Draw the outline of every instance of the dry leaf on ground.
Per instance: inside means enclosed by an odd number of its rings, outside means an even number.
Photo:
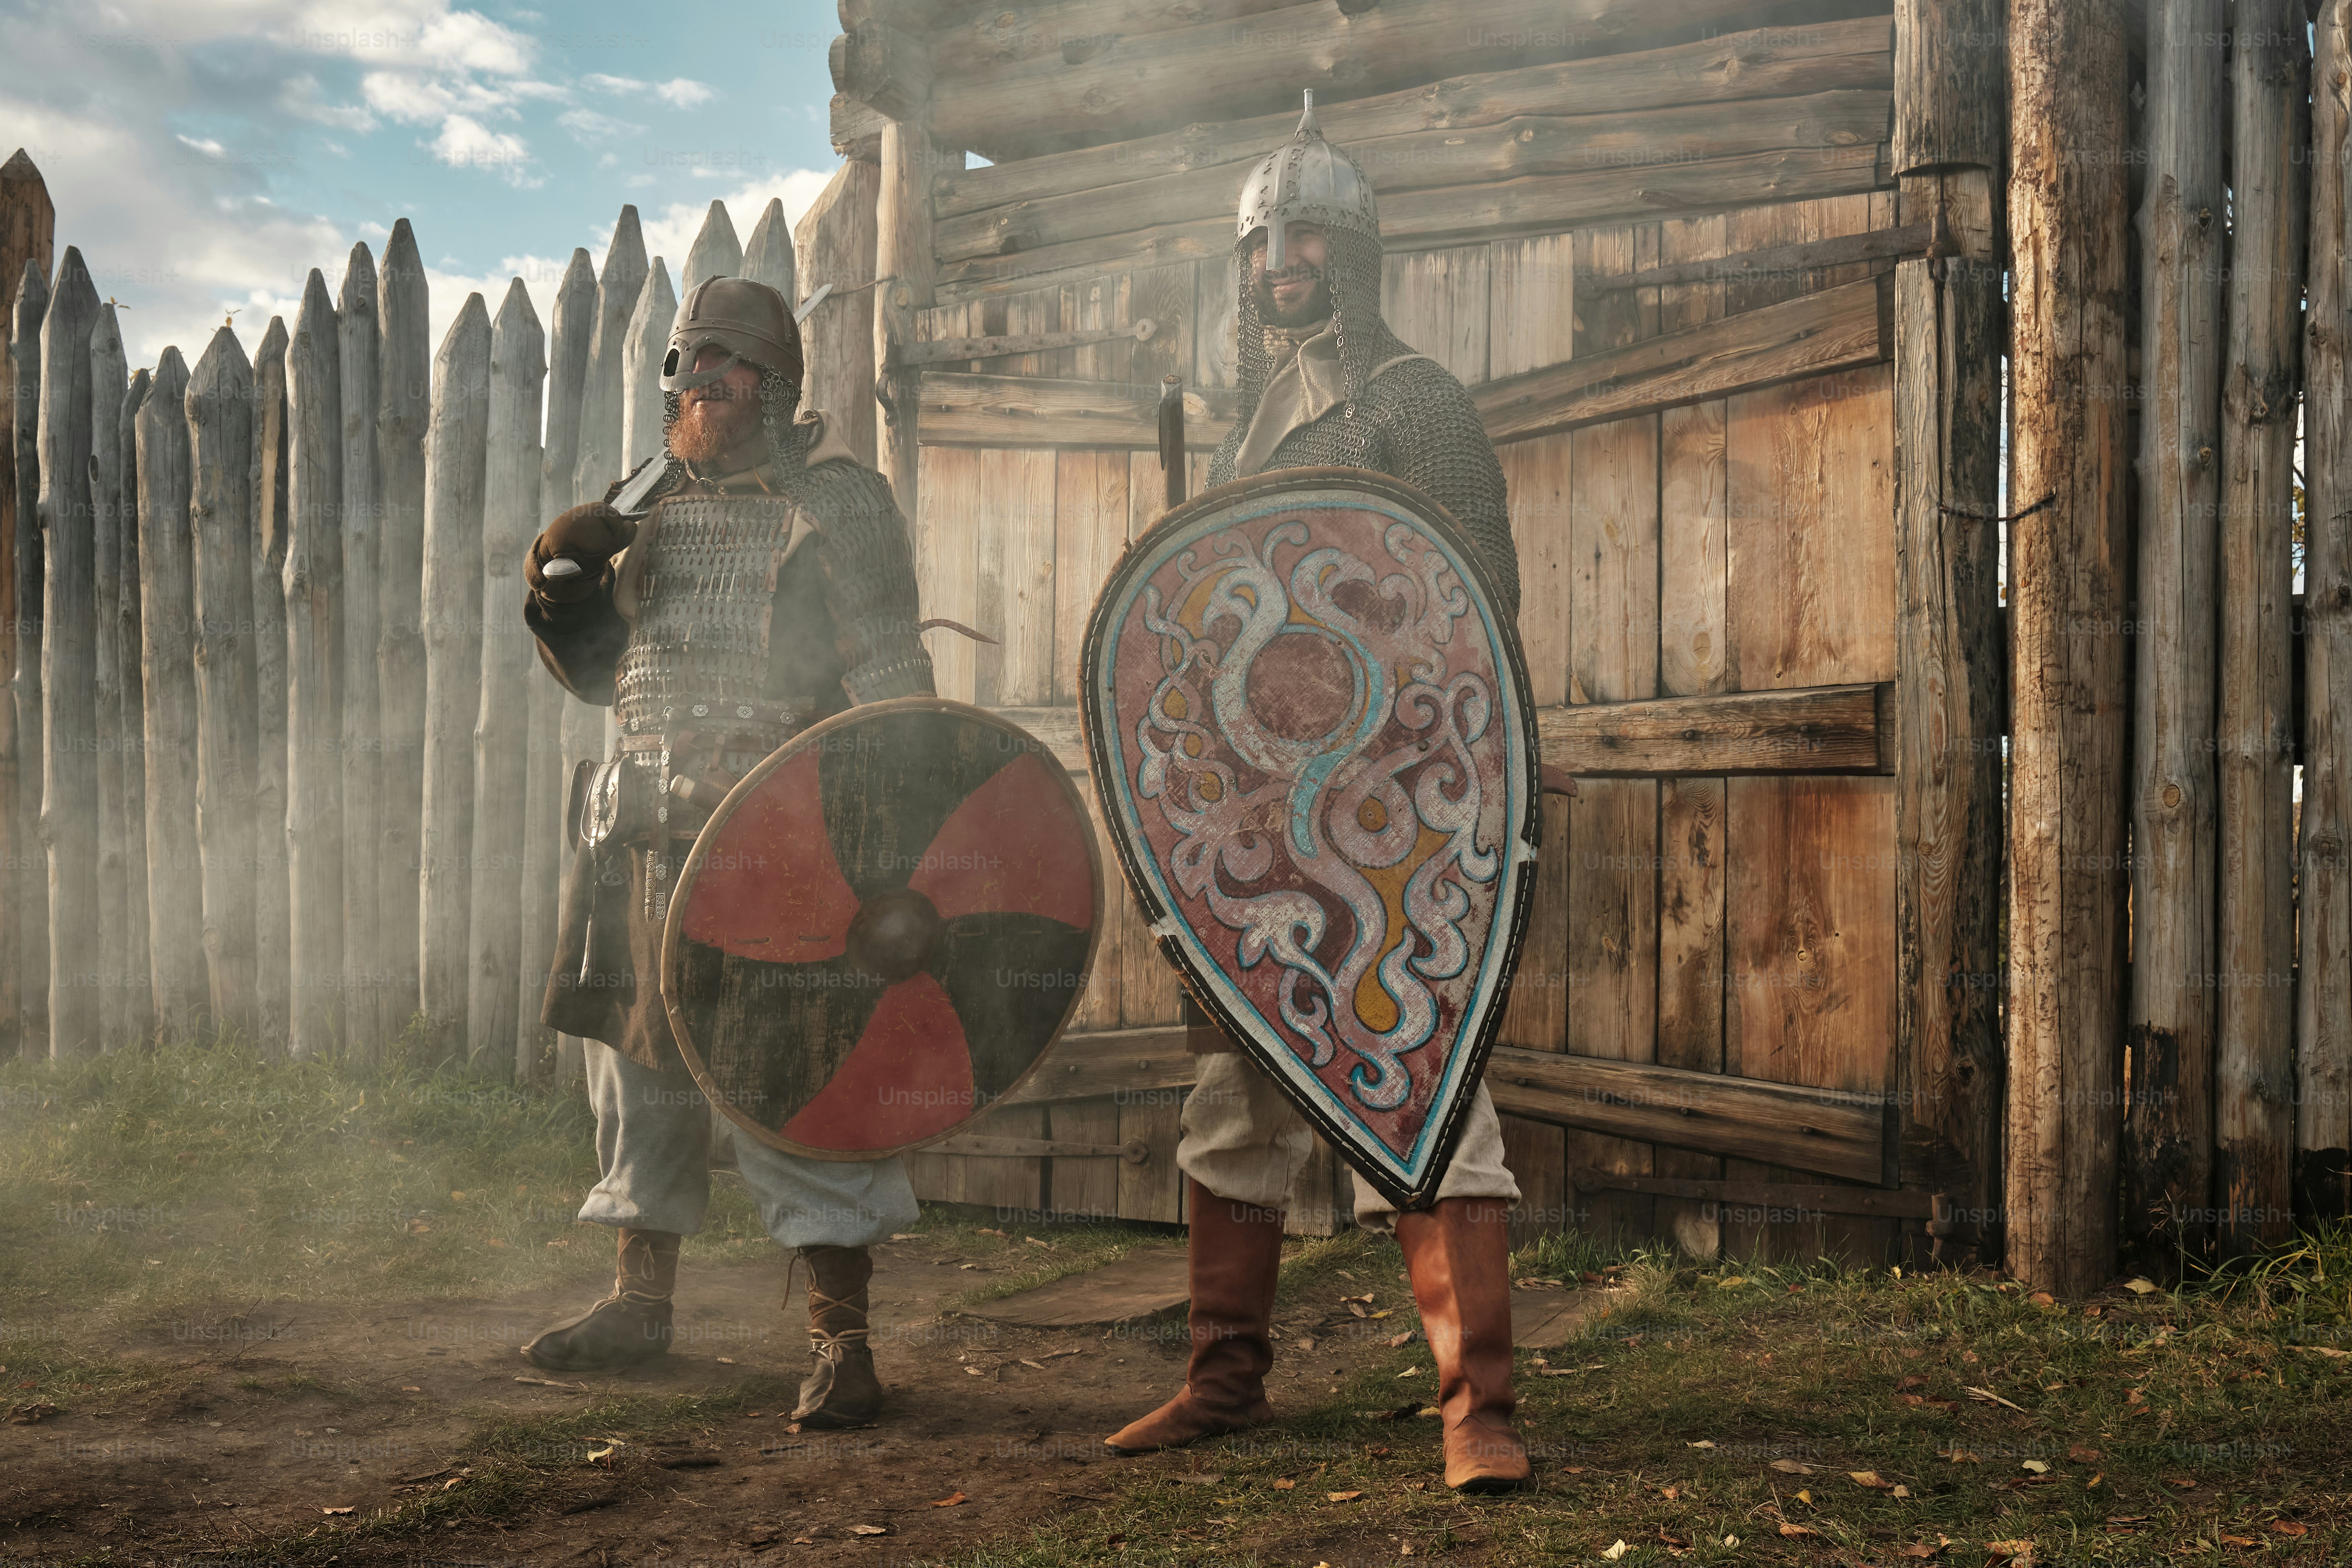
[[[2158,1292],[2161,1289],[2145,1277],[2137,1277],[2124,1282],[2124,1288],[2132,1291],[2136,1294],[2142,1295]]]
[[[1280,1490],[1286,1490],[1295,1489],[1297,1483],[1293,1478],[1283,1477],[1276,1479],[1273,1483],[1274,1489]]]
[[[1894,1484],[1878,1476],[1875,1471],[1848,1472],[1850,1478],[1859,1485],[1870,1489],[1892,1489]]]
[[[1358,1500],[1364,1494],[1360,1490],[1339,1490],[1327,1492],[1327,1500],[1337,1501],[1350,1501]]]
[[[959,1489],[947,1498],[934,1500],[930,1505],[936,1508],[945,1508],[961,1505],[968,1500],[966,1495]]]
[[[1696,1449],[1713,1449],[1717,1446],[1710,1440],[1687,1441],[1686,1446]]]
[[[2070,1445],[2068,1451],[2069,1458],[2080,1463],[2095,1463],[2103,1459],[2103,1453],[2099,1449],[2084,1445]]]
[[[1811,1536],[1819,1533],[1811,1528],[1791,1522],[1784,1521],[1779,1525],[1779,1533],[1784,1537]]]
[[[322,1514],[330,1516],[341,1516],[352,1514],[355,1510],[353,1506],[341,1506],[338,1507],[321,1507]]]
[[[1621,1538],[1614,1542],[1612,1545],[1603,1550],[1600,1554],[1604,1560],[1616,1561],[1626,1555],[1631,1549],[1626,1542]]]
[[[1950,1544],[1950,1538],[1939,1533],[1938,1544],[1932,1545],[1923,1542],[1916,1542],[1899,1548],[1897,1555],[1922,1560],[1933,1558]]]
[[[1775,1470],[1790,1474],[1809,1475],[1814,1473],[1813,1467],[1793,1459],[1786,1458],[1778,1458],[1770,1461],[1770,1468]]]
[[[2291,1536],[2299,1537],[2306,1535],[2308,1527],[2302,1522],[2286,1520],[2275,1520],[2271,1522],[2271,1529],[2279,1533]]]
[[[2036,1458],[2031,1458],[2021,1461],[2021,1468],[2034,1474],[2041,1475],[2049,1473],[2052,1466],[2046,1461]]]

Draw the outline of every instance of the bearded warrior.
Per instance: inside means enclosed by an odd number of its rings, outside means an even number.
[[[1444,506],[1482,556],[1507,614],[1516,616],[1519,587],[1501,468],[1468,394],[1445,368],[1401,342],[1381,319],[1382,248],[1371,185],[1356,163],[1320,134],[1310,95],[1297,133],[1259,164],[1243,187],[1238,224],[1240,415],[1210,466],[1213,485],[1276,468],[1334,465],[1377,470],[1409,481]],[[1312,1149],[1310,1126],[1270,1079],[1187,1001],[1200,1070],[1183,1111],[1178,1161],[1188,1180],[1192,1356],[1185,1388],[1167,1404],[1105,1440],[1119,1455],[1160,1449],[1272,1421],[1263,1381],[1272,1363],[1270,1322],[1280,1258],[1286,1196]],[[1392,1231],[1401,1246],[1439,1374],[1447,1484],[1462,1491],[1504,1490],[1528,1479],[1528,1459],[1513,1432],[1507,1216],[1520,1193],[1505,1163],[1499,1120],[1482,1082],[1433,1208],[1401,1214],[1359,1176],[1355,1216],[1368,1230]]]
[[[680,309],[663,364],[667,449],[650,511],[636,524],[611,505],[623,488],[562,514],[538,537],[528,558],[525,616],[548,668],[575,696],[617,711],[618,748],[575,799],[581,837],[564,889],[561,939],[541,1015],[548,1026],[584,1037],[602,1175],[578,1216],[617,1230],[618,1268],[613,1292],[523,1347],[537,1366],[574,1372],[638,1363],[668,1350],[679,1242],[700,1228],[709,1199],[709,1107],[679,1058],[659,989],[659,953],[670,889],[697,830],[739,777],[801,730],[853,704],[933,691],[930,660],[918,639],[917,588],[906,528],[885,480],[856,459],[819,412],[796,413],[803,363],[797,327],[782,296],[759,282],[727,276],[700,282]],[[864,1424],[881,1399],[866,1340],[870,1244],[919,1217],[904,1161],[817,1162],[738,1139],[736,1161],[772,1236],[807,1265],[813,1366],[793,1418],[812,1427]]]

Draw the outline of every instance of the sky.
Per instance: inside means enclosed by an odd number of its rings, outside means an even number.
[[[57,209],[57,253],[79,246],[102,298],[113,298],[134,369],[175,343],[191,364],[226,318],[250,354],[273,313],[292,323],[307,273],[316,267],[334,293],[355,240],[379,258],[394,221],[409,218],[430,276],[434,343],[474,289],[494,316],[511,277],[522,277],[544,326],[573,247],[586,246],[599,268],[622,204],[638,207],[649,253],[666,258],[672,282],[711,199],[724,199],[742,239],[772,195],[796,219],[839,166],[829,144],[827,46],[839,29],[834,0],[728,0],[687,11],[598,0],[530,5],[415,0],[137,0],[121,4],[0,0],[0,158],[22,146],[40,168]]]

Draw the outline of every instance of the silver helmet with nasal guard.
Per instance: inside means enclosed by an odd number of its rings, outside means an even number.
[[[1292,222],[1306,221],[1378,238],[1379,223],[1371,182],[1351,157],[1325,138],[1315,117],[1312,89],[1307,89],[1302,117],[1291,139],[1267,154],[1244,183],[1239,207],[1237,235],[1244,242],[1259,228],[1266,230],[1266,270],[1279,272],[1285,266],[1285,228]]]

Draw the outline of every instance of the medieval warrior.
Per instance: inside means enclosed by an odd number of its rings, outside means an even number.
[[[635,524],[611,505],[622,487],[560,516],[538,537],[528,558],[526,617],[549,670],[581,700],[616,710],[618,749],[574,799],[580,835],[564,888],[559,945],[541,1014],[548,1026],[584,1037],[602,1176],[578,1217],[615,1228],[619,1265],[613,1292],[523,1347],[538,1366],[576,1372],[639,1363],[668,1350],[678,1247],[700,1228],[708,1202],[711,1113],[676,1048],[657,980],[669,893],[697,831],[739,777],[800,731],[854,704],[933,691],[930,659],[918,640],[916,582],[906,529],[885,480],[857,461],[819,412],[799,413],[803,353],[792,310],[773,288],[726,276],[698,284],[678,312],[663,365],[667,457],[649,512]],[[807,1265],[813,1367],[793,1415],[805,1425],[834,1427],[869,1421],[881,1400],[867,1340],[868,1246],[919,1217],[903,1160],[816,1161],[738,1139],[736,1161],[770,1234]]]
[[[1443,504],[1482,557],[1505,614],[1516,617],[1519,589],[1501,468],[1468,394],[1445,368],[1401,342],[1381,319],[1382,248],[1371,185],[1356,163],[1321,136],[1310,95],[1297,133],[1259,164],[1242,188],[1237,242],[1240,416],[1211,462],[1212,485],[1278,468],[1333,465],[1376,470],[1404,479]],[[1272,1421],[1265,1389],[1286,1194],[1313,1147],[1308,1122],[1262,1070],[1188,1005],[1200,1059],[1196,1086],[1183,1109],[1178,1162],[1188,1180],[1191,1359],[1185,1386],[1171,1402],[1105,1439],[1114,1452],[1134,1455]],[[1482,1082],[1432,1208],[1401,1214],[1359,1176],[1355,1217],[1370,1230],[1392,1230],[1401,1246],[1438,1373],[1447,1484],[1466,1492],[1505,1489],[1528,1479],[1528,1460],[1509,1423],[1514,1405],[1506,1218],[1520,1193],[1505,1162],[1499,1119]]]

